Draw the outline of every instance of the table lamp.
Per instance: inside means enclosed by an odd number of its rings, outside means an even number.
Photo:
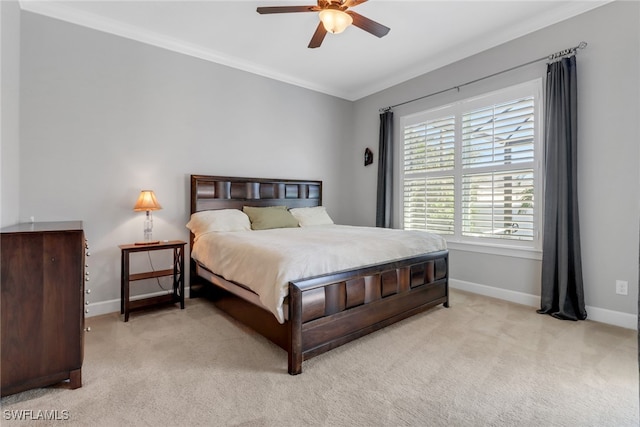
[[[134,207],[133,210],[137,212],[142,211],[146,211],[146,215],[144,223],[144,241],[134,243],[137,245],[145,245],[158,244],[160,241],[154,241],[152,238],[153,221],[151,211],[162,209],[161,205],[158,202],[153,191],[151,190],[142,190]]]

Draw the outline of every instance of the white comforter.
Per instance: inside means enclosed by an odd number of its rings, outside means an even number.
[[[439,235],[418,231],[335,225],[273,229],[256,231],[212,232],[199,236],[193,246],[191,256],[212,271],[228,280],[242,283],[258,294],[263,305],[273,312],[280,323],[284,323],[283,301],[288,292],[288,282],[294,280],[408,257],[446,249],[446,241]]]

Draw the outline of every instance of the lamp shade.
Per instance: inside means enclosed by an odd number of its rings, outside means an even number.
[[[162,209],[161,205],[158,202],[153,191],[151,190],[142,190],[133,209],[135,211],[149,211]]]
[[[319,12],[319,18],[322,22],[325,29],[329,32],[336,34],[343,32],[347,27],[353,23],[353,18],[348,14],[340,10],[334,9],[325,9]]]

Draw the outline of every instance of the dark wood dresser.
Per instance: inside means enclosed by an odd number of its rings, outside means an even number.
[[[18,224],[0,229],[1,263],[1,396],[69,380],[68,388],[74,389],[82,386],[81,373],[83,358],[85,254],[86,243],[81,221],[47,222]]]

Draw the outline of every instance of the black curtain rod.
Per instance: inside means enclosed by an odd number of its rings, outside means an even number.
[[[460,90],[460,88],[501,74],[545,60],[550,61],[554,61],[559,59],[576,53],[580,49],[586,48],[587,43],[583,41],[577,46],[560,51],[547,56],[536,59],[492,74],[455,86],[413,99],[400,103],[379,109],[380,112],[385,112],[397,107],[433,96],[453,90]]]

